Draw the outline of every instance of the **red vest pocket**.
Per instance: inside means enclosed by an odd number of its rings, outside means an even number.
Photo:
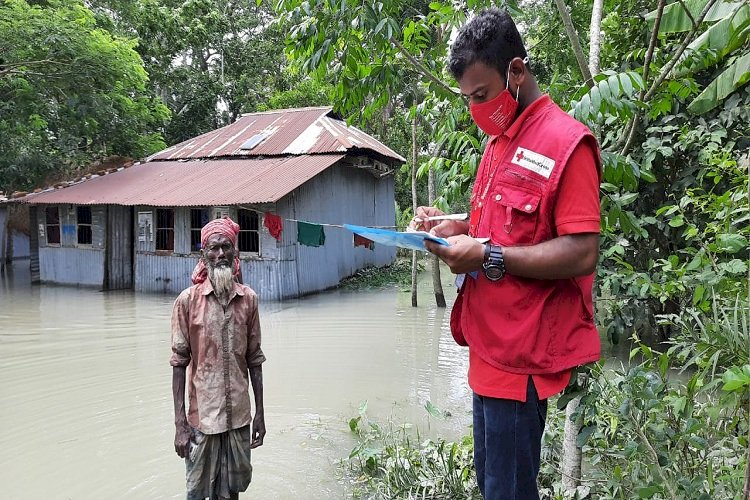
[[[492,216],[490,224],[490,232],[493,242],[503,245],[531,245],[534,241],[538,221],[539,207],[542,195],[536,192],[528,191],[515,186],[500,184],[492,195]]]

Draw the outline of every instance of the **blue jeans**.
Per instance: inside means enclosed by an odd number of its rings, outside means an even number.
[[[547,409],[547,400],[539,401],[532,379],[529,377],[526,402],[484,397],[475,393],[473,397],[474,460],[479,488],[485,500],[538,500],[539,496],[536,480],[540,465],[541,440],[545,424]]]

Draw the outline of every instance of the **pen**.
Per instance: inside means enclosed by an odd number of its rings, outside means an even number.
[[[443,220],[466,220],[468,216],[467,213],[459,213],[457,214],[451,214],[436,216],[431,216],[423,219],[415,217],[413,220],[416,222],[432,221]]]

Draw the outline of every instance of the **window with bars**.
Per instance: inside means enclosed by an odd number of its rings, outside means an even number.
[[[77,220],[77,241],[79,245],[92,245],[92,214],[91,207],[85,206],[78,206],[76,210]]]
[[[238,247],[240,252],[246,252],[259,253],[259,217],[256,211],[239,209],[238,212],[238,223],[240,227],[240,231],[238,237]]]
[[[156,250],[163,250],[174,251],[174,210],[170,209],[156,209]]]
[[[209,221],[209,213],[208,209],[203,208],[199,209],[190,209],[190,224],[191,252],[197,252],[201,250],[201,230]]]
[[[55,206],[56,207],[46,207],[45,212],[45,220],[47,244],[59,245],[61,243],[60,232],[60,225],[59,208]]]

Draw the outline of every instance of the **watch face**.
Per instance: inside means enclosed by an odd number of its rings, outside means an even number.
[[[503,277],[503,273],[502,269],[498,266],[495,265],[485,266],[485,275],[488,279],[493,281],[498,280]]]

